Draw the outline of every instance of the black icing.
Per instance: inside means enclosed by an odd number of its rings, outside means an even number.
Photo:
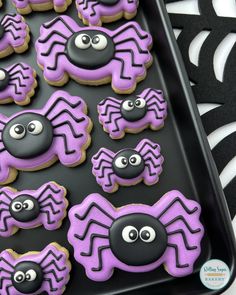
[[[118,3],[120,0],[98,0],[98,2],[104,5],[111,6],[112,6]]]
[[[68,41],[66,47],[66,53],[70,61],[77,66],[86,69],[97,69],[102,67],[109,63],[112,59],[114,55],[115,49],[114,44],[112,38],[105,33],[98,30],[84,30],[77,33],[73,34]],[[97,41],[96,35],[102,35],[106,38],[107,42],[107,46],[102,50],[97,50],[90,45],[87,49],[81,49],[75,46],[75,39],[80,35],[85,35],[89,36],[90,40],[85,36],[84,41],[87,42],[89,41],[92,45],[92,43]]]
[[[41,287],[43,282],[44,278],[43,272],[40,266],[34,262],[30,261],[24,261],[26,262],[21,262],[16,265],[14,271],[12,275],[12,283],[16,290],[24,294],[29,294],[37,292]],[[15,276],[17,272],[23,272],[25,279],[21,282],[17,282]],[[32,270],[36,273],[36,277],[35,279],[30,281],[30,276],[26,274],[31,270]],[[23,277],[19,277],[20,280]]]
[[[16,197],[11,203],[9,208],[11,216],[16,220],[20,222],[29,222],[36,219],[39,216],[40,212],[40,207],[37,200],[29,195],[23,195]],[[33,206],[34,205],[32,209],[29,209],[28,205],[28,201],[33,202]],[[20,208],[18,212],[16,211],[15,207]]]
[[[3,25],[1,23],[0,26],[0,39],[4,36],[5,32],[5,29]]]
[[[33,158],[39,156],[45,152],[49,149],[52,143],[53,139],[53,128],[49,120],[45,117],[41,115],[33,113],[28,113],[26,114],[22,114],[16,117],[6,124],[3,131],[3,142],[7,151],[13,156],[17,158],[26,159]],[[35,120],[39,121],[43,125],[43,129],[41,133],[36,135],[29,132],[32,128],[32,126],[28,124]],[[10,130],[12,126],[18,124],[19,124],[18,132],[26,131],[24,137],[20,139],[16,139],[10,136]]]
[[[164,227],[158,220],[151,216],[144,214],[138,213],[122,216],[114,222],[111,227],[109,237],[110,241],[111,249],[114,255],[122,262],[128,265],[135,266],[142,266],[147,265],[156,261],[161,257],[166,249],[167,245],[167,234]],[[137,230],[138,236],[132,243],[128,243],[123,239],[122,232],[126,226],[133,226]],[[144,241],[140,238],[141,234],[141,229],[146,226],[151,227],[155,231],[156,237],[152,242],[148,243]],[[134,237],[135,231],[131,233],[131,237]],[[143,236],[145,239],[145,231],[143,231]]]
[[[1,80],[0,81],[0,91],[2,91],[8,86],[9,82],[9,74],[5,69],[1,68],[0,67],[0,72],[4,72],[5,76],[5,79]],[[1,37],[1,33],[0,31],[0,35]]]
[[[137,107],[137,103],[139,102],[139,98],[138,100],[137,97],[131,98],[133,97],[127,98],[129,99],[124,100],[121,106],[121,113],[124,119],[128,121],[133,122],[140,120],[145,117],[145,116],[147,112],[147,106],[145,103],[145,106],[141,108]],[[124,107],[125,103],[126,104],[129,103],[133,109],[131,110],[126,110]]]

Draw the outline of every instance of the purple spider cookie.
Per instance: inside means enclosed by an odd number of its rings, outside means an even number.
[[[201,252],[201,241],[204,234],[204,229],[199,219],[201,211],[200,205],[196,202],[185,198],[179,191],[173,190],[164,195],[157,203],[152,206],[137,204],[132,204],[116,209],[104,198],[98,194],[91,194],[84,200],[82,204],[74,206],[69,212],[70,226],[68,234],[68,239],[70,243],[74,248],[74,255],[76,260],[84,266],[87,276],[94,281],[106,281],[111,277],[115,268],[130,272],[147,272],[155,269],[162,265],[164,265],[167,272],[174,277],[180,277],[190,275],[193,271],[194,264]]]
[[[0,236],[5,237],[9,237],[18,231],[18,229],[28,229],[37,227],[43,225],[48,230],[55,230],[61,226],[62,222],[66,215],[66,210],[68,206],[68,202],[66,198],[66,189],[54,182],[50,182],[43,185],[38,190],[31,190],[17,191],[9,187],[0,188]]]
[[[34,171],[48,167],[58,160],[65,166],[72,167],[79,165],[86,159],[86,150],[90,144],[90,132],[92,128],[92,123],[90,119],[87,115],[87,107],[84,101],[78,96],[72,96],[68,93],[63,91],[57,91],[49,99],[44,107],[39,110],[30,110],[18,112],[10,117],[0,114],[0,183],[3,184],[13,182],[17,175],[17,170],[21,170]]]
[[[19,254],[10,249],[0,252],[0,294],[5,295],[19,295],[30,294],[32,295],[45,293],[49,295],[59,295],[63,294],[70,277],[71,264],[69,260],[69,252],[58,244],[56,243],[51,243],[40,252],[33,251],[23,254]]]
[[[16,15],[6,14],[2,19],[0,22],[0,58],[6,57],[14,52],[18,53],[22,53],[28,49],[28,44],[30,39],[29,32],[29,28],[27,24],[25,23],[24,18],[20,15],[14,14]]]
[[[162,170],[162,166],[164,159],[160,152],[160,146],[157,144],[147,139],[143,139],[134,149],[130,148],[127,148],[115,153],[108,149],[102,148],[93,156],[92,161],[93,167],[92,172],[96,178],[97,183],[101,186],[105,192],[112,193],[118,190],[119,186],[129,186],[134,185],[142,181],[147,185],[153,185],[158,182]]]
[[[61,86],[65,84],[70,77],[79,83],[91,85],[99,85],[111,82],[113,90],[118,93],[130,93],[134,91],[137,83],[145,78],[147,68],[152,64],[152,56],[149,50],[152,44],[152,38],[150,34],[142,30],[137,22],[129,22],[113,31],[104,28],[94,27],[80,27],[73,19],[68,16],[62,16],[56,18],[50,22],[42,25],[40,32],[40,36],[36,43],[37,59],[38,63],[43,70],[44,76],[47,82],[52,85]]]
[[[30,103],[30,98],[34,95],[36,86],[37,88],[36,74],[35,70],[30,66],[24,63],[18,63],[10,66],[6,68],[0,68],[0,104],[10,103],[14,101],[17,105],[25,105]]]
[[[139,2],[138,0],[76,0],[76,4],[79,16],[83,21],[86,25],[101,26],[103,22],[107,23],[115,21],[123,17],[129,20],[136,15]]]
[[[167,104],[163,97],[163,92],[159,90],[149,88],[144,90],[141,94],[135,97],[129,97],[124,100],[117,99],[112,97],[108,97],[98,104],[99,120],[102,125],[104,130],[109,133],[110,137],[114,139],[119,139],[125,136],[125,133],[137,133],[149,127],[153,130],[158,130],[164,126],[164,121],[167,115]]]

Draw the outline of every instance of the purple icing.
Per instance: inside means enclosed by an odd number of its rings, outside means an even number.
[[[32,4],[37,4],[52,3],[54,6],[59,7],[63,7],[69,1],[65,0],[12,0],[17,9],[23,9]]]
[[[99,119],[100,122],[103,126],[104,130],[109,133],[110,137],[114,139],[122,138],[125,134],[125,132],[134,133],[139,132],[148,127],[149,127],[153,130],[158,130],[164,125],[164,121],[167,115],[167,104],[163,97],[163,92],[159,90],[148,88],[143,91],[142,93],[134,98],[129,98],[122,100],[111,97],[106,98],[98,105]],[[125,108],[128,110],[124,110],[125,114],[121,111]],[[131,106],[128,105],[131,103]]]
[[[71,268],[69,260],[68,261],[69,254],[67,250],[56,243],[50,243],[45,249],[40,252],[29,252],[23,255],[20,255],[9,249],[0,253],[0,278],[1,283],[0,286],[1,294],[8,295],[19,295],[30,294],[28,295],[40,294],[44,292],[51,295],[62,295],[69,280],[69,275]],[[25,289],[26,293],[21,291]]]

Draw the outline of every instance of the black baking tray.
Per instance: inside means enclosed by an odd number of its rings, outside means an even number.
[[[137,135],[126,135],[124,139],[117,141],[112,140],[102,129],[98,121],[98,116],[96,108],[101,99],[108,96],[123,97],[113,93],[110,85],[95,87],[80,85],[72,81],[62,88],[58,88],[47,85],[37,64],[34,44],[39,34],[39,28],[41,24],[50,20],[57,15],[52,11],[41,13],[35,12],[25,18],[31,29],[31,41],[29,51],[21,55],[13,55],[0,61],[2,67],[18,62],[27,62],[35,68],[38,74],[39,86],[30,106],[22,108],[13,104],[0,107],[0,112],[10,115],[23,109],[41,108],[54,91],[62,89],[72,94],[81,96],[88,103],[89,114],[95,124],[92,133],[92,144],[87,153],[87,161],[77,168],[67,168],[58,163],[47,169],[36,172],[20,172],[18,178],[11,186],[19,190],[26,189],[35,189],[44,183],[53,180],[66,187],[69,191],[68,198],[71,206],[80,203],[89,193],[99,192],[117,207],[133,203],[153,204],[166,192],[173,189],[178,189],[186,196],[199,202],[202,207],[202,219],[206,232],[202,244],[202,253],[195,265],[194,274],[184,278],[179,279],[171,277],[162,267],[148,273],[133,274],[115,270],[113,277],[109,281],[102,283],[97,283],[90,280],[86,277],[83,267],[74,261],[72,248],[67,241],[67,234],[69,223],[67,219],[58,231],[45,231],[43,227],[30,230],[21,230],[10,238],[0,238],[0,251],[10,247],[20,253],[32,250],[42,250],[48,243],[56,241],[70,250],[72,266],[71,279],[67,286],[65,294],[71,295],[118,294],[122,293],[184,295],[219,294],[223,291],[210,291],[201,284],[199,277],[199,270],[203,263],[209,259],[214,258],[223,260],[230,268],[232,276],[227,288],[235,277],[236,250],[230,218],[215,167],[192,94],[182,60],[180,56],[163,2],[156,0],[141,0],[138,14],[135,20],[140,23],[143,28],[152,34],[154,41],[153,53],[154,63],[148,71],[147,79],[139,84],[135,93],[139,94],[144,89],[149,87],[162,89],[168,102],[168,116],[163,129],[157,133],[147,130]],[[142,138],[148,138],[159,143],[165,158],[164,169],[158,184],[151,187],[140,184],[133,187],[121,188],[114,194],[110,195],[103,192],[96,182],[91,172],[91,157],[103,146],[116,151],[126,147],[134,147]],[[5,2],[4,6],[0,11],[1,17],[6,13],[15,12],[10,0]],[[74,2],[66,13],[81,23],[78,19]],[[112,29],[126,22],[122,20],[105,26]]]

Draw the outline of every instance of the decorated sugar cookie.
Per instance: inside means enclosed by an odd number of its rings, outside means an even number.
[[[97,85],[106,84],[111,82],[113,90],[118,93],[131,93],[136,89],[136,84],[146,77],[146,69],[152,64],[152,56],[149,50],[152,44],[152,38],[150,34],[142,30],[138,23],[134,22],[128,22],[124,25],[112,31],[104,28],[94,27],[80,27],[73,19],[68,16],[62,16],[56,18],[50,22],[42,25],[40,32],[40,36],[36,43],[37,59],[38,63],[43,70],[44,76],[47,82],[52,85],[61,86],[68,82],[70,77],[79,83],[91,85]]]
[[[86,159],[86,150],[90,143],[90,133],[92,126],[90,118],[86,115],[87,111],[87,107],[84,101],[79,97],[70,95],[66,92],[62,91],[57,91],[49,99],[43,108],[39,110],[25,110],[17,113],[8,118],[4,115],[0,113],[0,184],[13,182],[16,177],[18,170],[34,171],[48,167],[58,160],[65,166],[72,167],[79,165]]]
[[[158,182],[162,170],[162,166],[164,159],[161,154],[159,145],[147,139],[143,139],[135,148],[126,148],[116,153],[106,148],[101,148],[92,158],[92,162],[93,166],[92,171],[98,184],[102,187],[105,192],[112,193],[118,190],[119,186],[131,186],[143,181],[147,185],[153,185]]]
[[[78,11],[78,15],[83,21],[86,25],[100,26],[103,22],[107,23],[115,21],[123,17],[128,20],[132,19],[136,15],[139,1],[137,0],[76,0],[76,4]]]
[[[111,97],[106,98],[102,102],[98,104],[99,120],[102,125],[104,130],[109,133],[110,137],[114,139],[119,139],[125,136],[125,133],[138,133],[149,127],[153,130],[157,130],[161,129],[164,125],[164,121],[167,115],[167,104],[163,97],[163,92],[159,90],[149,88],[144,90],[141,94],[134,97],[130,97],[121,100]]]
[[[139,273],[151,271],[163,265],[168,273],[175,277],[181,277],[189,275],[193,272],[194,264],[201,252],[201,241],[204,234],[204,229],[199,219],[201,211],[200,205],[196,202],[185,198],[179,191],[174,190],[167,193],[157,203],[152,206],[137,204],[127,205],[116,209],[104,198],[98,194],[91,194],[79,205],[74,206],[69,212],[70,226],[68,234],[68,239],[74,250],[74,256],[77,261],[84,266],[88,278],[95,281],[106,281],[111,277],[115,268],[128,272]]]
[[[7,14],[1,19],[0,24],[0,58],[6,57],[7,56],[15,52],[16,53],[21,53],[25,52],[28,48],[28,44],[30,40],[29,32],[29,28],[24,19],[22,16],[15,14]]]
[[[40,252],[31,251],[24,254],[19,254],[10,249],[0,252],[0,294],[5,295],[43,294],[54,295],[59,295],[63,294],[70,277],[71,265],[69,259],[69,252],[58,244],[56,243],[51,243]]]

